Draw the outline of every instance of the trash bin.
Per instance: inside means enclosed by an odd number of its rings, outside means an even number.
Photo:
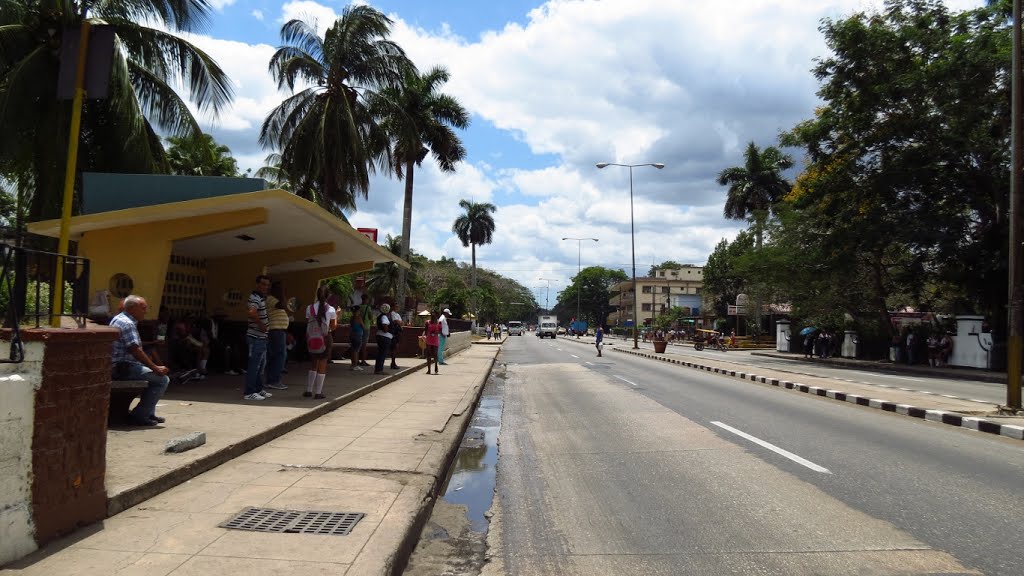
[[[654,350],[657,353],[665,353],[667,345],[667,341],[661,340],[653,340]]]

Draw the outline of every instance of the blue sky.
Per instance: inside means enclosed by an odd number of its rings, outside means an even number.
[[[597,237],[601,241],[582,246],[581,263],[630,270],[629,173],[622,168],[595,169],[595,162],[665,163],[666,169],[635,168],[633,188],[638,275],[664,259],[702,265],[721,238],[732,239],[743,224],[722,218],[725,190],[713,181],[719,170],[742,163],[742,150],[750,140],[762,147],[775,144],[777,135],[813,114],[817,84],[810,72],[816,58],[827,55],[818,28],[820,20],[882,5],[880,0],[742,0],[726,3],[703,0],[383,0],[368,3],[394,18],[392,35],[421,69],[443,64],[452,76],[444,91],[459,99],[472,115],[472,126],[462,134],[469,156],[454,175],[443,174],[427,163],[416,173],[412,249],[436,259],[444,256],[468,262],[471,253],[450,232],[460,199],[491,202],[497,206],[495,243],[477,248],[477,264],[518,280],[543,301],[547,277],[553,294],[569,283],[577,268],[578,244],[561,237]],[[204,119],[204,127],[231,149],[243,168],[259,169],[266,153],[255,142],[263,117],[287,95],[278,91],[266,70],[283,22],[294,17],[315,18],[323,30],[349,3],[345,0],[209,0],[214,7],[210,29],[190,38],[218,61],[235,82],[236,101],[217,119]],[[401,232],[402,183],[378,177],[372,183],[369,197],[350,218],[354,226],[380,228],[380,237]],[[953,10],[979,6],[983,0],[946,0]]]

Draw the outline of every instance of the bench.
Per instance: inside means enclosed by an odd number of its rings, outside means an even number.
[[[148,382],[144,380],[112,380],[110,394],[110,407],[108,415],[108,424],[121,424],[129,422],[129,409],[133,400],[141,395],[148,388]]]

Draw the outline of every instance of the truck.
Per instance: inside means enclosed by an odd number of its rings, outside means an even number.
[[[540,338],[549,337],[555,340],[558,326],[557,317],[553,315],[541,315],[538,319],[538,329],[537,334]]]
[[[508,334],[511,336],[522,336],[524,328],[522,322],[513,320],[508,322]]]

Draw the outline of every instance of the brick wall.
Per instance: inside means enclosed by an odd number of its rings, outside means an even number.
[[[109,402],[111,345],[117,334],[117,330],[101,327],[87,330],[69,330],[49,329],[29,330],[22,333],[26,340],[41,338],[45,343],[41,385],[36,394],[32,447],[32,501],[37,543],[42,544],[92,522],[102,520],[106,514],[105,470],[107,421]]]

